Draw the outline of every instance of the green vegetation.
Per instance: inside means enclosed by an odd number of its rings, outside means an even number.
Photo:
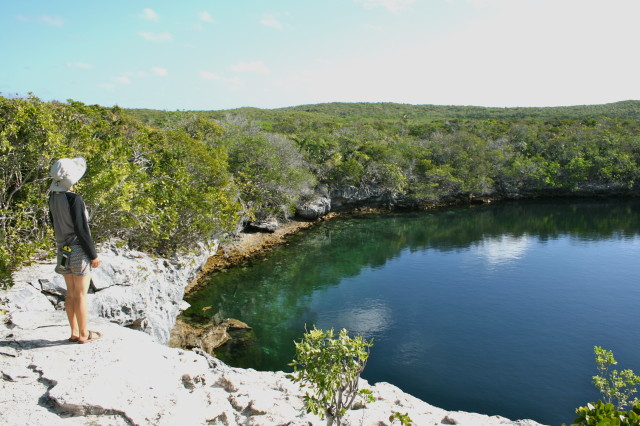
[[[127,110],[84,105],[78,102],[43,102],[36,98],[0,99],[0,269],[5,272],[52,248],[51,231],[47,224],[46,196],[49,166],[57,157],[81,155],[87,159],[88,170],[78,189],[90,209],[93,234],[97,242],[117,238],[136,248],[165,255],[193,247],[195,243],[234,230],[242,220],[290,217],[301,202],[348,187],[365,202],[416,208],[435,203],[458,201],[484,196],[515,197],[554,194],[630,193],[637,191],[640,174],[640,101],[628,101],[605,105],[552,108],[494,108],[388,104],[321,104],[271,110],[249,108],[227,111],[181,111]]]
[[[52,231],[49,226],[46,194],[49,184],[49,167],[57,158],[83,155],[88,162],[88,171],[76,190],[85,197],[91,218],[92,230],[97,241],[118,237],[138,248],[152,252],[170,254],[206,239],[213,233],[228,229],[237,222],[240,209],[235,184],[228,169],[227,151],[209,146],[206,142],[178,129],[158,130],[145,125],[119,108],[103,108],[70,101],[66,104],[42,102],[35,98],[12,100],[0,98],[0,233],[3,239],[0,248],[0,269],[8,269],[26,261],[39,250],[52,250]]]
[[[599,374],[593,377],[593,383],[601,393],[604,402],[590,403],[583,407],[576,409],[577,418],[571,426],[588,425],[640,425],[640,399],[629,400],[633,394],[637,393],[635,386],[640,384],[640,378],[630,368],[619,372],[615,370],[609,371],[610,367],[617,364],[612,352],[596,345],[594,350],[597,369]],[[623,410],[630,406],[629,412]]]
[[[393,412],[391,416],[388,418],[392,425],[397,419],[399,423],[399,424],[403,426],[412,426],[413,422],[408,413]]]
[[[609,403],[604,403],[600,401],[594,404],[589,403],[584,407],[579,407],[576,411],[577,416],[571,426],[593,425],[604,426],[636,426],[640,425],[640,402],[635,404],[629,411],[616,410],[613,404]]]
[[[325,331],[315,328],[305,333],[300,342],[296,342],[296,357],[290,365],[294,369],[294,373],[286,376],[295,383],[301,383],[301,387],[310,386],[313,393],[306,392],[304,398],[307,411],[327,418],[327,425],[341,424],[341,420],[347,410],[351,408],[358,397],[362,397],[367,401],[373,401],[371,391],[366,389],[358,389],[360,375],[365,368],[372,342],[365,342],[361,336],[351,338],[346,329],[341,330],[338,336],[334,337],[334,330]]]
[[[610,367],[617,364],[612,352],[596,346],[594,350],[596,360],[597,368],[599,374],[593,377],[593,383],[601,393],[605,403],[615,403],[616,409],[625,409],[630,403],[629,399],[637,392],[636,385],[640,385],[640,377],[635,374],[632,370],[628,369],[621,371],[615,370],[609,371]],[[631,404],[639,403],[640,401],[636,398]]]

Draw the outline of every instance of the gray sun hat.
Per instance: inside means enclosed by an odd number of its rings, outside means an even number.
[[[53,180],[53,181],[49,189],[54,192],[67,192],[73,185],[77,183],[84,174],[86,170],[86,161],[81,157],[75,157],[71,159],[67,158],[58,159],[51,167],[50,174]]]

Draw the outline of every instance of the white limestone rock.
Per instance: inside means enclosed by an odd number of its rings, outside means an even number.
[[[12,288],[4,292],[4,296],[0,298],[0,305],[3,309],[11,311],[18,310],[45,311],[51,311],[55,310],[53,305],[41,291],[30,282],[20,282],[15,284]]]
[[[92,314],[122,325],[141,330],[152,336],[159,343],[166,344],[169,340],[170,332],[174,325],[177,316],[185,307],[183,299],[184,289],[202,267],[208,258],[217,252],[219,242],[215,241],[211,244],[202,244],[196,254],[175,259],[155,258],[138,251],[117,247],[114,243],[106,244],[100,247],[98,253],[103,262],[101,266],[92,271],[92,286],[88,299],[89,310]],[[46,310],[63,309],[66,286],[62,276],[54,272],[55,263],[51,261],[23,268],[13,274],[12,278],[15,284],[10,290],[12,303],[9,310]]]
[[[69,331],[64,311],[16,311],[4,316],[0,329],[2,340],[0,355],[1,389],[3,397],[0,401],[0,424],[17,425],[45,424],[50,425],[167,425],[172,424],[199,425],[324,425],[325,421],[304,411],[303,391],[282,372],[260,372],[250,369],[233,368],[199,350],[189,351],[162,346],[146,334],[120,326],[101,318],[90,318],[91,328],[104,334],[100,340],[86,344],[71,343],[67,340]],[[372,386],[363,380],[361,385],[372,390],[376,401],[363,408],[349,411],[344,420],[346,425],[389,425],[388,418],[395,411],[407,413],[417,425],[441,424],[446,419],[460,425],[504,425],[539,426],[533,421],[514,422],[501,417],[459,412],[448,412],[428,404],[387,383],[379,383]]]

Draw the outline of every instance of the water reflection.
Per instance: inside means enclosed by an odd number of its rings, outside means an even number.
[[[495,267],[515,261],[523,257],[532,243],[529,237],[525,235],[520,237],[516,237],[506,234],[495,237],[489,237],[473,245],[473,251],[485,260],[490,267]]]
[[[339,324],[338,328],[345,328],[350,331],[353,335],[360,335],[368,340],[383,335],[392,325],[392,310],[381,300],[364,299],[359,306],[347,307],[336,310],[330,310],[326,311],[316,325],[320,328],[332,328]]]

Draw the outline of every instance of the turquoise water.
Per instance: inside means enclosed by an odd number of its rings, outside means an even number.
[[[215,318],[237,317],[255,328],[245,339],[218,349],[217,355],[232,365],[267,370],[291,370],[287,365],[294,356],[293,340],[299,340],[306,327],[345,329],[375,340],[363,377],[372,382],[387,381],[432,404],[450,410],[472,411],[516,419],[529,418],[552,425],[573,421],[575,408],[600,397],[590,381],[596,373],[592,347],[599,345],[614,351],[620,369],[631,368],[640,374],[640,279],[640,200],[525,201],[427,212],[327,221],[291,239],[289,243],[256,262],[211,275],[209,285],[186,299],[192,306],[184,315],[195,321],[208,322]]]

